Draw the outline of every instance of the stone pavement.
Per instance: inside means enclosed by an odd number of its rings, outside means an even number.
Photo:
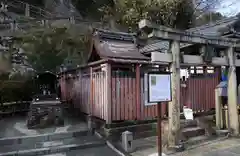
[[[53,127],[41,129],[35,129],[29,130],[26,126],[26,117],[22,116],[14,116],[16,117],[11,117],[0,120],[0,156],[34,156],[38,155],[53,156],[112,156],[119,156],[112,149],[108,147],[106,141],[98,137],[99,136],[89,134],[87,124],[78,118],[68,117],[70,118],[65,118],[65,122],[64,126],[60,127]]]
[[[208,142],[210,143],[200,146],[199,146],[195,148],[187,150],[187,151],[175,154],[170,155],[173,156],[240,156],[240,139],[238,138],[231,138],[227,139],[218,141]]]
[[[46,156],[120,156],[118,155],[108,147],[106,146],[102,146],[104,147],[98,147],[86,149],[78,150],[74,150],[69,152],[63,153],[59,153],[48,155],[43,155]]]
[[[41,129],[31,130],[26,127],[26,117],[24,116],[14,116],[16,117],[12,117],[3,119],[0,120],[0,127],[1,125],[0,132],[0,138],[12,137],[27,136],[31,136],[44,134],[49,133],[55,133],[73,131],[83,131],[87,130],[87,124],[81,121],[77,118],[65,118],[64,121],[64,126],[57,127],[53,127]]]
[[[223,138],[216,140],[207,142],[202,144],[188,149],[183,152],[172,154],[168,154],[168,156],[240,156],[240,139],[238,138]],[[134,148],[136,148],[135,152],[131,153],[132,156],[157,156],[156,151],[157,151],[156,146],[156,142],[154,146],[153,144],[153,137],[151,138],[146,139],[140,143],[142,143],[143,144],[137,143],[137,146],[139,146]],[[146,142],[144,145],[143,142]],[[136,140],[135,143],[136,145]]]

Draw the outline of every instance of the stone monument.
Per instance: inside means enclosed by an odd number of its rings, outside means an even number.
[[[64,124],[63,111],[63,106],[57,94],[56,93],[56,82],[55,75],[51,73],[47,72],[37,76],[36,86],[38,93],[33,98],[32,102],[31,102],[27,120],[27,127],[30,128],[43,128],[51,126],[59,126]]]
[[[49,95],[37,95],[33,100],[30,105],[30,110],[28,114],[27,125],[28,128],[43,128],[51,126],[59,126],[64,124],[63,113],[63,108],[61,103],[59,99],[56,94],[51,94]]]

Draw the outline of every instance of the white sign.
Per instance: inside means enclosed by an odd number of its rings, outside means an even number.
[[[149,73],[148,76],[148,100],[151,104],[152,103],[167,101],[171,101],[171,78],[170,74],[153,73]]]

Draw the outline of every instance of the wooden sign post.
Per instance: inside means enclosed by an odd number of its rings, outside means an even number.
[[[162,127],[161,125],[162,119],[161,114],[162,116],[161,103],[164,102],[168,102],[172,100],[171,83],[171,73],[167,72],[149,72],[148,75],[148,102],[151,103],[157,103],[157,109],[158,114],[157,121],[157,129],[158,137],[157,141],[158,149],[158,156],[162,156],[162,130],[161,132]]]

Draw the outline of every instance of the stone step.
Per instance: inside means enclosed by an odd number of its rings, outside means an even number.
[[[148,137],[156,135],[156,131],[157,125],[156,123],[149,123],[145,124],[141,124],[128,126],[122,127],[118,127],[109,129],[105,129],[106,136],[110,136],[113,140],[117,140],[121,139],[121,133],[125,131],[129,131],[133,133],[134,134],[134,138],[141,138]],[[196,120],[180,120],[181,127],[184,129],[188,128],[192,128],[197,127],[198,124]]]
[[[198,144],[199,144],[206,141],[210,139],[208,136],[202,135],[200,136],[198,136],[190,138],[185,142],[184,143],[185,146],[192,146]]]
[[[18,155],[19,156],[44,155],[57,153],[66,152],[73,150],[83,149],[97,147],[104,146],[106,145],[105,141],[99,139],[98,137],[94,136],[86,136],[84,137],[76,138],[64,139],[56,141],[40,142],[30,142],[23,144],[17,145],[13,145],[1,146],[0,152],[0,156],[14,156]]]
[[[205,133],[205,129],[204,129],[200,127],[190,127],[188,128],[184,128],[182,131],[183,136],[187,138],[188,138],[204,135]]]
[[[148,124],[143,124],[133,125],[121,127],[114,128],[108,129],[106,129],[110,132],[123,132],[127,130],[129,131],[133,131],[135,132],[140,131],[138,132],[144,131],[151,130],[156,128],[156,123],[150,123]]]
[[[39,135],[25,136],[15,137],[1,138],[0,141],[0,145],[1,147],[6,145],[23,144],[31,142],[37,142],[52,141],[64,139],[71,138],[75,138],[81,136],[85,136],[89,135],[89,133],[86,129],[85,131],[74,131],[66,132],[52,133]]]
[[[121,155],[117,153],[107,146],[100,146],[98,147],[90,148],[78,150],[74,150],[67,152],[61,152],[53,154],[43,155],[46,156],[101,156],[99,155],[104,156],[119,156]]]
[[[149,124],[142,124],[129,126],[123,127],[114,128],[110,129],[104,129],[105,136],[112,138],[114,140],[116,139],[117,140],[121,138],[121,136],[122,132],[127,131],[129,131],[133,133],[134,134],[143,133],[141,132],[150,131],[154,131],[156,128],[156,123],[151,123]]]
[[[133,135],[134,139],[138,139],[150,137],[155,136],[157,135],[156,131],[152,130],[148,130],[150,131],[145,131],[138,133],[133,134],[134,136]]]
[[[182,128],[195,127],[199,126],[198,125],[198,124],[197,120],[180,120],[180,124]]]
[[[216,130],[216,134],[219,136],[227,136],[229,134],[229,130],[225,129],[226,130]]]
[[[104,146],[105,144],[105,142],[91,142],[93,143],[77,144],[73,144],[58,146],[54,146],[46,148],[31,149],[27,150],[11,151],[13,152],[0,153],[0,156],[27,156],[45,155],[53,154],[61,152],[68,152],[68,151],[84,149],[96,147],[100,146]]]

